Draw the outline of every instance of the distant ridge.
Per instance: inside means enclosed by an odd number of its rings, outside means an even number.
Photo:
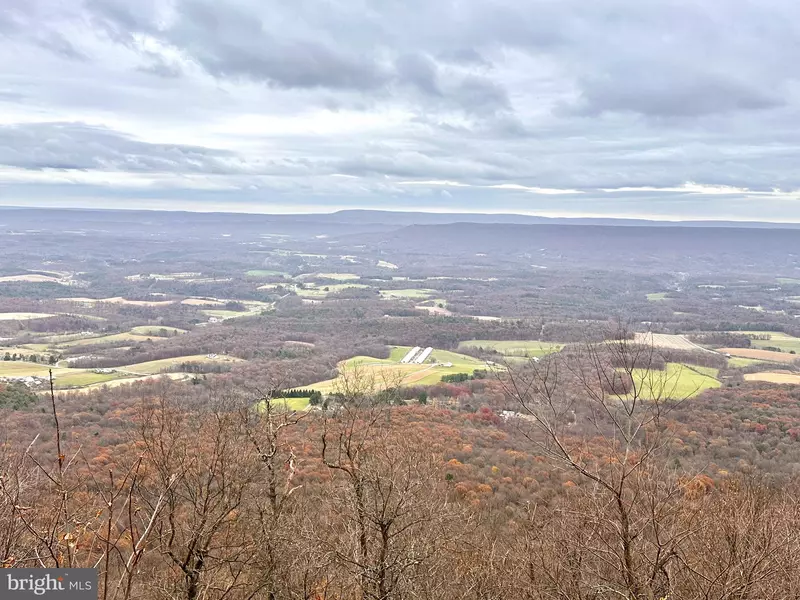
[[[0,206],[0,226],[15,221],[30,219],[33,223],[68,222],[81,218],[87,222],[111,220],[130,222],[168,221],[177,217],[198,223],[239,224],[252,226],[269,224],[290,227],[312,224],[318,227],[331,226],[358,231],[375,229],[388,230],[414,225],[444,225],[458,223],[525,225],[562,225],[628,227],[683,227],[765,229],[800,229],[800,223],[787,223],[744,221],[672,221],[620,218],[570,217],[551,217],[506,213],[497,214],[477,213],[452,213],[366,209],[349,209],[326,213],[277,213],[203,212],[168,210],[114,209],[88,208],[52,208]]]
[[[511,224],[540,224],[585,225],[651,227],[713,227],[758,228],[772,229],[777,228],[800,229],[800,223],[782,223],[770,222],[710,220],[671,221],[625,218],[565,217],[549,217],[508,213],[491,214],[487,213],[441,213],[418,211],[399,211],[364,209],[347,209],[328,214],[330,221],[352,223],[385,223],[390,222],[396,225],[430,225],[460,223]]]

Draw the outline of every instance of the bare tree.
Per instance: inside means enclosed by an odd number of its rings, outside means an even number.
[[[440,566],[438,552],[453,535],[447,526],[454,514],[442,487],[441,463],[408,432],[399,432],[392,424],[392,412],[386,407],[392,400],[391,391],[396,388],[381,380],[376,399],[376,380],[346,377],[341,406],[325,420],[321,440],[321,456],[333,477],[332,502],[336,518],[332,519],[325,540],[332,564],[344,569],[348,577],[331,577],[328,587],[339,595],[372,600],[384,600],[420,596],[436,597],[436,584],[442,580],[433,574]]]
[[[675,584],[671,576],[682,541],[694,532],[695,524],[681,505],[687,475],[670,468],[668,460],[672,436],[667,420],[670,411],[689,396],[679,388],[680,373],[663,369],[664,363],[654,346],[634,343],[623,328],[607,334],[607,342],[586,344],[571,351],[534,362],[518,372],[512,369],[503,378],[506,393],[527,413],[525,435],[541,453],[578,482],[577,490],[555,508],[566,516],[562,523],[578,523],[580,529],[569,528],[571,548],[580,550],[571,559],[554,564],[561,574],[546,569],[554,592],[569,583],[570,597],[582,597],[590,594],[636,599],[668,597]],[[573,572],[566,576],[570,564]]]

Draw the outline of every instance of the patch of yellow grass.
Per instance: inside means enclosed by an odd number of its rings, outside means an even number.
[[[782,384],[800,384],[800,375],[794,373],[782,372],[761,372],[757,373],[744,374],[745,381],[758,381]]]

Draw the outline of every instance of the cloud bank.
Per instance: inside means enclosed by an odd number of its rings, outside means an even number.
[[[623,0],[589,3],[579,0],[384,0],[279,1],[275,0],[5,0],[0,11],[0,54],[6,58],[0,74],[0,202],[7,205],[87,206],[300,212],[355,207],[550,214],[800,221],[800,134],[795,126],[800,106],[796,68],[800,6],[790,1]]]

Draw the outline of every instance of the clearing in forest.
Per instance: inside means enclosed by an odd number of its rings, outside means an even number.
[[[564,343],[530,340],[470,340],[459,343],[459,349],[469,348],[478,349],[494,350],[504,355],[518,357],[540,357],[560,351],[564,347]]]
[[[407,289],[387,290],[380,290],[380,294],[383,299],[427,299],[437,292],[436,290],[428,289],[422,289],[411,288]]]
[[[699,367],[677,363],[667,363],[666,368],[662,371],[651,369],[634,369],[632,376],[641,397],[647,399],[664,399],[668,398],[679,399],[692,397],[707,389],[720,387],[721,383],[715,378],[717,372],[715,369]]]
[[[756,381],[783,384],[800,384],[800,374],[795,373],[774,371],[776,372],[764,372],[745,374],[743,378],[747,381]]]
[[[678,350],[691,351],[712,352],[712,351],[690,341],[681,335],[677,335],[647,332],[649,333],[634,333],[634,343],[661,348]]]
[[[719,352],[739,357],[754,359],[772,362],[790,363],[800,358],[798,355],[781,352],[777,352],[751,348],[721,348]]]
[[[732,331],[731,333],[747,336],[751,338],[751,347],[759,349],[771,348],[779,348],[783,352],[789,352],[794,351],[800,354],[800,338],[795,337],[785,333],[780,332],[762,331]],[[766,339],[753,339],[755,338],[768,338]]]
[[[5,312],[0,314],[0,321],[11,320],[24,320],[44,318],[55,316],[50,313],[17,312]]]
[[[416,385],[432,385],[441,381],[442,376],[463,373],[470,375],[477,369],[486,369],[487,365],[482,361],[459,353],[434,349],[424,364],[401,364],[400,360],[412,349],[408,346],[394,346],[388,359],[382,359],[366,356],[357,356],[342,362],[338,365],[340,373],[339,377],[303,387],[303,389],[314,389],[326,394],[335,393],[353,385],[353,380],[360,379],[359,389],[370,388],[374,391],[397,385],[407,386]]]

